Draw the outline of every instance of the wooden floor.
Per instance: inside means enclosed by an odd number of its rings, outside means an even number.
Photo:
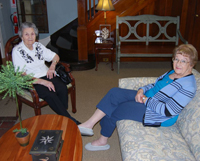
[[[14,126],[14,125],[16,122],[18,118],[19,117],[0,117],[0,137],[5,133],[13,126]]]

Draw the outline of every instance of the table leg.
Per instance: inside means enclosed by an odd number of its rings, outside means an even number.
[[[98,54],[98,49],[95,49],[95,53],[96,63],[96,67],[95,71],[99,70],[98,69],[98,56],[99,52]]]

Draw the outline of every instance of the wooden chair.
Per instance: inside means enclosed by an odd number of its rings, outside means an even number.
[[[19,95],[17,94],[18,99],[19,111],[21,114],[22,107],[22,103],[24,103],[34,108],[35,114],[36,115],[41,115],[41,108],[47,105],[48,105],[48,103],[39,97],[34,87],[32,87],[32,88],[28,90],[24,90],[24,95]],[[12,61],[12,51],[13,47],[21,41],[20,37],[17,35],[15,36],[10,38],[7,42],[5,46],[5,51],[6,61]],[[72,80],[72,82],[71,83],[67,85],[68,91],[71,97],[72,108],[72,112],[75,113],[76,113],[76,97],[75,84],[75,80],[71,73],[70,72],[70,76]],[[62,62],[60,62],[64,67],[65,65],[65,70],[69,72],[70,70],[70,65]],[[17,110],[16,116],[18,116],[18,112]]]

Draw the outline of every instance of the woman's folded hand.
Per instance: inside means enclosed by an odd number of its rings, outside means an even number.
[[[143,99],[144,95],[143,93],[143,89],[139,89],[135,97],[135,101],[141,103],[143,103]]]
[[[37,79],[37,84],[40,84],[46,86],[49,90],[50,91],[54,91],[55,93],[55,88],[52,82],[42,79],[37,78],[39,79]]]

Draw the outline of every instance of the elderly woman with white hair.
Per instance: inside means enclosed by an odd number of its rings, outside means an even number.
[[[77,125],[81,123],[75,119],[67,112],[68,106],[68,90],[65,84],[61,80],[60,78],[56,77],[55,68],[59,60],[59,56],[55,53],[48,49],[43,45],[39,42],[36,42],[36,36],[38,36],[38,30],[34,23],[25,22],[21,24],[18,32],[19,36],[22,40],[19,44],[14,47],[12,53],[13,63],[16,68],[20,67],[20,70],[24,69],[26,74],[33,74],[33,79],[35,79],[34,86],[40,98],[44,99],[49,105],[57,114],[65,116],[73,120]],[[45,61],[52,63],[49,68],[45,65]]]

